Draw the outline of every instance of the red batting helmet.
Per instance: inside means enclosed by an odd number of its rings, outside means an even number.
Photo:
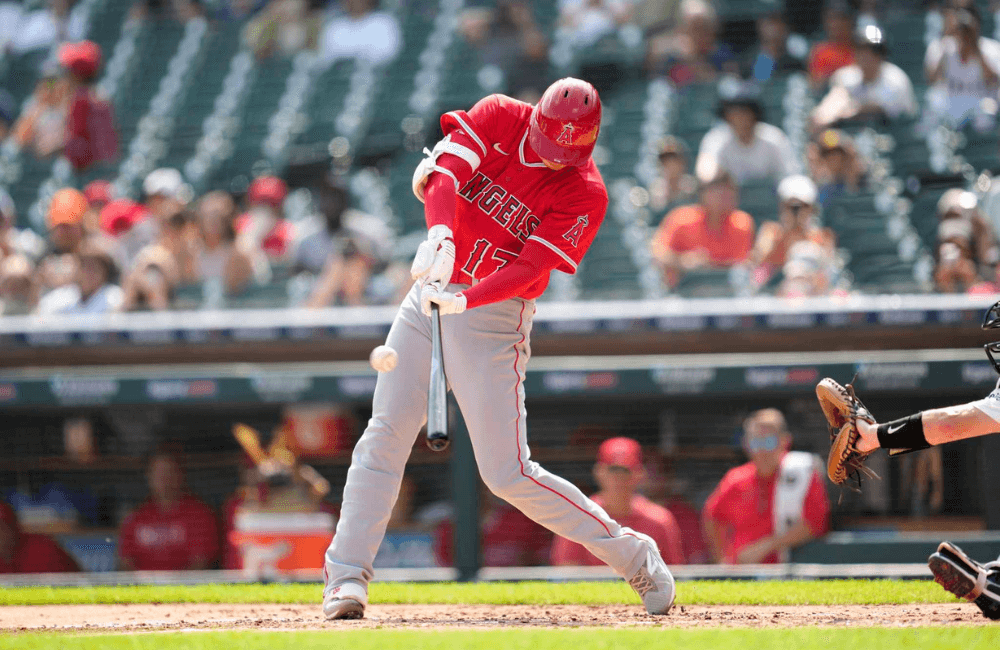
[[[545,160],[564,165],[583,165],[590,157],[599,133],[601,118],[601,103],[597,91],[590,83],[574,78],[564,78],[551,84],[532,111],[529,133],[529,142],[536,153]]]

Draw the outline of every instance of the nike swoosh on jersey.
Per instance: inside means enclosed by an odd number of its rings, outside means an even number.
[[[509,155],[508,153],[504,151],[500,148],[498,143],[493,143],[493,148],[500,153],[505,156]]]

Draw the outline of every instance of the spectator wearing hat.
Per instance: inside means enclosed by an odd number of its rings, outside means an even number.
[[[980,130],[988,129],[994,122],[992,114],[983,110],[984,100],[992,100],[995,106],[1000,70],[1000,42],[981,36],[981,19],[974,4],[958,8],[948,7],[944,10],[945,32],[940,39],[929,44],[925,56],[924,65],[928,83],[935,87],[928,95],[928,105],[933,113],[957,126],[970,123]]]
[[[100,314],[118,311],[122,308],[123,300],[122,290],[117,284],[118,269],[113,257],[105,245],[94,237],[81,242],[76,254],[75,275],[74,282],[51,291],[42,297],[39,303],[38,312],[42,314]]]
[[[63,149],[65,139],[66,117],[69,95],[67,82],[62,78],[60,69],[56,64],[43,66],[41,77],[20,116],[13,125],[11,136],[20,148],[39,158],[46,158]]]
[[[811,174],[818,187],[818,201],[820,206],[825,208],[842,195],[856,193],[865,185],[866,161],[857,151],[851,138],[842,131],[828,128],[819,134],[815,142],[810,144],[807,153]]]
[[[7,503],[0,502],[0,574],[48,573],[75,572],[80,570],[76,561],[52,539],[44,535],[28,533],[23,530],[15,512]]]
[[[25,255],[14,254],[3,257],[0,261],[0,316],[7,315],[25,315],[34,312],[37,306],[39,297],[39,288],[36,280],[34,264]]]
[[[810,53],[807,66],[812,84],[817,88],[823,86],[835,72],[841,68],[854,63],[854,46],[853,35],[855,28],[855,15],[848,3],[842,0],[836,0],[827,6],[823,16],[824,29],[827,39],[814,45]]]
[[[689,152],[682,140],[669,136],[661,142],[658,157],[661,173],[650,187],[650,208],[661,214],[673,208],[697,200],[697,181],[689,171]]]
[[[197,279],[204,284],[215,284],[221,286],[223,296],[236,296],[242,294],[256,279],[255,268],[267,268],[267,259],[261,259],[256,265],[249,252],[236,245],[236,233],[234,223],[236,216],[236,205],[231,195],[223,191],[214,191],[202,196],[195,209],[196,226],[199,237],[196,255]]]
[[[633,438],[619,437],[604,441],[599,448],[592,474],[600,490],[590,498],[622,525],[636,532],[646,534],[653,538],[667,563],[672,565],[685,564],[680,528],[669,510],[650,501],[636,492],[645,477],[641,446]],[[597,566],[604,564],[581,545],[556,535],[551,550],[551,563],[558,566],[571,565]]]
[[[146,474],[149,490],[149,498],[122,521],[119,537],[120,566],[125,570],[201,570],[213,568],[218,560],[220,551],[219,524],[215,512],[206,504],[188,491],[183,466],[179,457],[174,453],[159,451],[150,458]]]
[[[118,154],[118,138],[111,104],[107,99],[100,96],[94,86],[101,66],[102,56],[100,47],[92,41],[83,41],[76,43],[67,43],[60,46],[58,58],[65,71],[69,97],[66,119],[64,154],[78,173],[96,164],[113,160]]]
[[[963,291],[981,278],[993,278],[1000,256],[993,230],[979,210],[979,202],[974,193],[958,188],[952,188],[941,195],[937,205],[938,225],[937,269],[935,273],[940,290]]]
[[[140,224],[144,224],[147,214],[145,206],[127,198],[113,199],[101,207],[97,217],[98,227],[102,237],[108,238],[112,241],[116,259],[120,267],[126,269],[131,268],[132,264],[139,252],[145,245],[145,237]],[[96,201],[90,205],[100,205],[100,201]]]
[[[707,501],[702,514],[705,536],[715,562],[747,564],[787,562],[790,550],[825,533],[828,528],[829,506],[817,459],[810,453],[789,451],[793,440],[783,415],[778,409],[769,408],[754,412],[745,420],[742,446],[750,461],[728,471]]]
[[[912,117],[917,114],[918,108],[912,85],[906,73],[897,66],[886,60],[887,50],[884,33],[878,26],[867,25],[855,36],[855,62],[836,71],[830,79],[830,90],[813,112],[813,128],[822,129],[842,120],[879,118],[893,120],[903,117]]]
[[[38,271],[43,289],[47,290],[63,286],[72,282],[76,271],[76,261],[75,254],[84,238],[83,217],[88,207],[86,199],[80,191],[70,188],[66,188],[56,191],[50,201],[46,217],[48,247],[43,253],[38,265]]]
[[[84,230],[87,235],[97,235],[103,232],[100,219],[101,210],[112,200],[114,192],[112,184],[105,180],[95,180],[85,186],[83,192],[88,204],[88,209],[85,213],[83,220]]]
[[[835,235],[830,229],[821,227],[816,223],[818,189],[811,179],[803,175],[794,175],[784,178],[778,186],[779,212],[778,221],[766,220],[759,228],[753,250],[750,255],[750,262],[757,267],[756,282],[763,283],[786,264],[789,251],[797,242],[808,241],[817,245],[829,261],[835,254]]]
[[[9,255],[23,255],[32,260],[37,259],[41,256],[45,248],[45,242],[30,229],[20,229],[16,228],[17,216],[14,202],[6,190],[0,187],[0,260]]]
[[[772,179],[776,182],[794,171],[796,157],[787,136],[780,128],[763,122],[763,109],[759,97],[759,89],[751,84],[742,84],[722,99],[718,112],[724,121],[707,132],[701,141],[695,167],[695,173],[699,180],[711,179],[719,169],[726,171],[740,185],[753,180]]]
[[[290,247],[293,237],[293,226],[284,219],[283,205],[288,193],[288,187],[284,180],[274,176],[265,176],[255,179],[249,186],[246,198],[247,212],[236,219],[235,228],[241,244],[249,250],[261,250],[272,260],[285,258],[290,252]]]
[[[184,181],[183,177],[177,169],[169,168],[159,168],[147,175],[143,182],[143,190],[145,207],[155,219],[156,224],[160,224],[184,210],[192,198],[192,190]]]
[[[658,228],[651,245],[652,257],[661,270],[668,286],[674,287],[685,272],[703,268],[724,268],[745,262],[753,246],[755,227],[753,217],[737,208],[740,191],[730,175],[721,170],[716,176],[702,185],[699,204],[679,207],[671,211]]]
[[[807,52],[805,41],[801,36],[790,36],[783,12],[776,10],[761,14],[756,21],[757,45],[750,52],[745,64],[749,77],[760,83],[765,83],[773,77],[779,77],[804,70],[805,66],[804,58]]]

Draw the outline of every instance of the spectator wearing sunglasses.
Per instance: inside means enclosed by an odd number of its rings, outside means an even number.
[[[617,437],[604,441],[599,448],[592,474],[600,490],[590,498],[624,526],[637,532],[647,534],[655,540],[666,562],[671,565],[684,564],[684,559],[680,529],[674,516],[669,510],[652,502],[636,492],[646,476],[643,463],[641,446],[636,440],[625,437]],[[582,546],[556,535],[551,550],[551,564],[556,565],[572,565],[595,566],[604,564]]]
[[[755,277],[759,283],[764,283],[789,260],[789,251],[798,242],[813,242],[821,250],[827,264],[831,263],[835,255],[835,235],[830,229],[822,227],[817,223],[817,186],[809,177],[802,175],[792,175],[782,180],[777,189],[779,201],[779,221],[764,221],[760,227],[750,257],[751,264],[756,267]]]
[[[780,411],[772,408],[755,411],[745,420],[742,446],[751,461],[730,470],[707,500],[702,515],[705,538],[715,562],[746,564],[787,562],[792,549],[824,534],[828,529],[829,507],[823,481],[816,458],[810,453],[789,451],[792,441],[785,419]]]

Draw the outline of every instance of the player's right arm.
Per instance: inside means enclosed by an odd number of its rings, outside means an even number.
[[[425,149],[426,156],[415,169],[412,181],[413,193],[425,204],[425,218],[428,228],[428,239],[419,246],[411,268],[411,275],[416,281],[446,285],[452,275],[455,251],[453,231],[458,189],[470,179],[488,153],[485,136],[495,125],[500,110],[498,97],[494,95],[483,99],[469,111],[452,111],[442,116],[441,123],[445,136],[432,150]]]

